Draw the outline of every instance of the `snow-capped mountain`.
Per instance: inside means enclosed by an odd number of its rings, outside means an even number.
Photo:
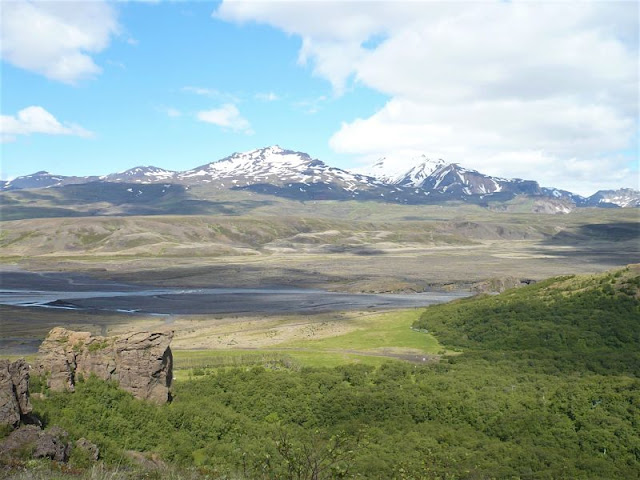
[[[176,175],[176,172],[152,166],[138,166],[122,172],[106,175],[99,177],[100,180],[109,182],[130,183],[170,183]]]
[[[446,165],[445,161],[441,159],[435,160],[430,159],[424,154],[409,161],[410,169],[406,167],[407,163],[398,162],[398,160],[385,157],[381,158],[372,165],[363,168],[352,170],[363,175],[375,178],[384,183],[412,187],[418,187],[422,182],[426,178],[439,168]]]
[[[585,202],[586,206],[599,206],[604,207],[609,206],[632,207],[640,207],[640,192],[629,188],[622,188],[617,190],[600,190],[593,195],[587,198]]]
[[[611,191],[599,191],[588,199],[560,189],[541,187],[536,181],[493,177],[440,159],[434,160],[423,155],[413,159],[411,165],[384,157],[367,168],[351,171],[333,167],[304,153],[283,149],[277,145],[236,154],[186,171],[176,172],[152,166],[140,166],[118,173],[101,176],[82,177],[53,175],[44,171],[0,183],[0,191],[40,188],[55,188],[96,182],[90,191],[108,196],[109,191],[125,204],[131,196],[138,198],[146,195],[148,186],[158,195],[186,195],[192,186],[212,190],[243,190],[301,200],[346,200],[350,199],[375,200],[406,204],[432,204],[454,200],[488,206],[513,199],[517,195],[532,197],[538,202],[540,211],[566,212],[576,207],[588,206],[607,207],[640,207],[640,192],[630,189]]]
[[[534,180],[508,179],[486,175],[475,170],[467,169],[455,163],[447,164],[442,160],[435,161],[429,160],[423,155],[413,168],[403,170],[397,166],[398,162],[390,161],[386,158],[381,159],[372,165],[358,171],[366,172],[387,184],[416,187],[435,197],[468,200],[472,197],[486,199],[505,200],[517,195],[525,195],[553,200],[563,205],[558,211],[566,212],[568,206],[577,207],[591,206],[604,207],[640,207],[640,191],[626,188],[615,190],[600,191],[590,197],[586,198],[568,191],[555,188],[542,187]]]
[[[0,186],[0,190],[14,190],[25,189],[44,188],[60,186],[68,184],[81,183],[86,183],[91,181],[95,181],[98,177],[85,177],[67,176],[55,175],[45,171],[40,171],[33,174],[19,177],[9,181],[4,182]]]
[[[473,170],[468,170],[456,164],[450,164],[441,167],[425,179],[419,186],[424,189],[458,196],[465,195],[490,194],[503,191],[507,182],[503,179],[490,177]]]
[[[291,190],[287,196],[307,196],[302,194],[314,191],[314,196],[324,191],[320,197],[327,198],[350,196],[355,198],[360,194],[383,188],[383,184],[375,179],[329,166],[305,153],[286,150],[277,145],[242,153],[236,153],[223,159],[177,174],[174,180],[184,184],[205,183],[220,188],[246,189],[260,192],[285,194],[285,190]]]

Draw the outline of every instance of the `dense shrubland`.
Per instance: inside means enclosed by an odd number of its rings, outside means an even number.
[[[498,296],[476,297],[427,309],[415,326],[427,330],[449,347],[457,347],[467,352],[483,352],[485,356],[508,356],[514,361],[528,360],[529,365],[553,373],[575,373],[625,374],[640,377],[640,267],[633,266],[613,273],[593,276],[569,276],[550,279],[523,289],[513,289]]]
[[[554,279],[503,294],[469,299],[427,309],[415,326],[432,332],[445,346],[462,351],[431,366],[392,362],[377,368],[353,364],[330,369],[275,370],[258,367],[207,369],[192,380],[176,383],[173,403],[159,408],[136,400],[112,385],[90,378],[78,384],[75,394],[52,394],[33,403],[48,425],[61,425],[75,438],[85,436],[100,446],[106,463],[122,465],[122,450],[155,452],[172,465],[211,478],[273,478],[302,479],[324,478],[525,479],[631,479],[640,477],[640,311],[638,270],[632,268],[608,275]]]

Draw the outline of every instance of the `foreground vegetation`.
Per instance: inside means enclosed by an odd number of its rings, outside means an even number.
[[[91,378],[78,385],[75,394],[52,394],[34,401],[35,408],[49,426],[60,425],[75,438],[83,436],[98,444],[106,464],[127,473],[125,450],[155,453],[172,466],[175,477],[255,479],[259,478],[502,479],[631,479],[640,477],[640,299],[640,269],[632,267],[605,275],[557,278],[495,296],[478,297],[427,308],[414,326],[434,334],[446,349],[462,350],[462,354],[447,356],[438,364],[421,365],[391,361],[380,366],[351,364],[330,368],[291,368],[279,361],[260,366],[202,368],[192,371],[192,379],[175,382],[173,403],[159,408],[139,401],[113,386]],[[161,474],[131,470],[130,476]],[[79,457],[74,465],[88,467]]]
[[[577,374],[590,373],[640,376],[640,312],[639,308],[640,266],[636,265],[612,273],[589,276],[569,276],[550,279],[524,289],[514,289],[497,296],[477,297],[427,309],[416,323],[416,327],[430,332],[446,345],[467,350],[467,355],[481,354],[485,358],[510,358],[514,361],[526,361],[528,366],[553,374]]]

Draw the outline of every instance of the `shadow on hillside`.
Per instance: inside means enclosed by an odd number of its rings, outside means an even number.
[[[550,238],[549,244],[570,245],[585,241],[595,241],[618,242],[640,239],[640,222],[616,222],[618,223],[594,224],[589,224],[583,225],[574,230],[563,231]]]
[[[563,231],[543,241],[544,253],[549,253],[550,248],[555,255],[567,258],[574,258],[578,261],[586,262],[590,261],[614,265],[620,265],[640,262],[640,222],[615,222],[617,223],[593,224],[583,225],[573,229]]]
[[[322,249],[327,253],[349,253],[354,255],[363,256],[384,255],[386,252],[382,250],[374,248],[356,245],[327,245]]]
[[[46,194],[41,191],[25,190],[12,193],[11,197],[3,198],[2,219],[9,220],[28,218],[92,216],[97,215],[107,216],[118,215],[126,216],[137,215],[194,215],[207,214],[244,215],[259,207],[271,204],[273,202],[244,200],[238,201],[214,201],[202,199],[193,196],[186,186],[171,184],[134,184],[99,182],[85,184],[71,185],[49,189]]]
[[[204,266],[159,269],[120,273],[96,274],[97,277],[106,277],[112,280],[143,285],[169,287],[196,287],[219,288],[225,287],[252,288],[282,287],[293,288],[322,288],[329,284],[346,282],[354,279],[354,276],[314,272],[310,274],[309,270],[302,268],[279,267],[244,264],[220,264]]]

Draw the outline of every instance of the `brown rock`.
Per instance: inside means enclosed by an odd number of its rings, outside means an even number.
[[[76,332],[56,327],[49,334],[40,347],[38,371],[48,376],[48,387],[54,391],[73,391],[77,378],[81,375],[86,378],[92,374],[103,380],[112,380],[117,382],[121,388],[132,393],[135,397],[157,403],[166,403],[169,399],[169,389],[172,379],[172,354],[169,346],[173,334],[144,332],[108,337],[93,336],[87,332]]]
[[[71,446],[68,440],[68,433],[58,427],[54,427],[47,431],[42,432],[36,442],[35,449],[33,454],[34,458],[49,458],[52,460],[60,462],[65,462],[68,460]]]
[[[34,425],[27,425],[29,426],[24,426],[10,433],[0,444],[0,456],[12,455],[18,452],[26,453],[28,451],[29,456],[30,456],[42,431],[40,428]]]
[[[26,456],[37,458],[49,458],[56,461],[65,462],[68,460],[71,447],[68,441],[68,433],[56,426],[47,431],[43,431],[39,427],[32,425],[28,425],[20,428],[12,432],[5,440],[0,443],[0,456],[11,456],[15,455]]]
[[[506,276],[504,277],[496,277],[472,284],[472,290],[481,293],[500,293],[508,289],[522,286],[531,280],[521,280],[511,276]]]
[[[28,390],[29,384],[29,367],[23,358],[13,362],[6,360],[0,360],[0,425],[8,425],[15,428],[20,422],[21,418],[27,415],[32,411],[32,407],[30,403]]]

